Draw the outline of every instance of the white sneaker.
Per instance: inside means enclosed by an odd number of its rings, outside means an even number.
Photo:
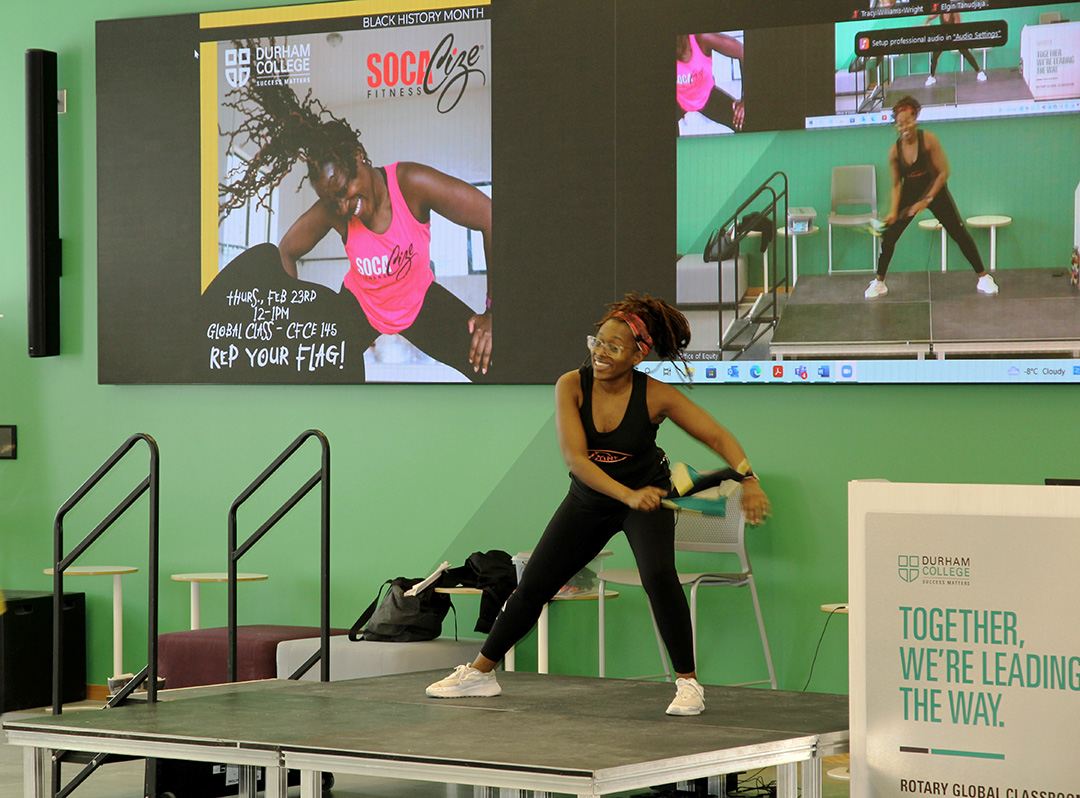
[[[676,683],[677,693],[675,698],[667,708],[666,714],[678,716],[692,716],[699,715],[704,709],[704,689],[696,679],[677,678]]]
[[[990,295],[995,295],[999,293],[999,288],[994,279],[990,274],[985,274],[977,280],[977,290],[982,293]]]
[[[936,78],[932,75],[931,75],[926,78],[925,85],[927,88],[936,84]]]
[[[978,82],[987,82],[988,78],[985,72],[980,70],[977,74],[976,78]]]
[[[467,664],[456,667],[452,674],[426,687],[426,694],[431,697],[442,698],[450,698],[476,696],[493,697],[501,694],[501,688],[497,682],[495,672],[484,673]]]
[[[887,294],[888,290],[887,286],[883,280],[874,279],[864,293],[864,296],[868,299],[878,298]]]

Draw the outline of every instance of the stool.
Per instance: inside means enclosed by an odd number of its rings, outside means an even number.
[[[350,641],[347,635],[330,637],[331,679],[340,680],[439,669],[451,670],[457,666],[474,660],[484,642],[482,639],[443,637],[425,641],[404,642]],[[276,648],[276,674],[278,679],[286,679],[319,648],[320,640],[308,638],[282,641]],[[318,680],[318,667],[311,667],[301,680]]]
[[[926,230],[940,230],[941,240],[941,272],[947,271],[947,244],[946,231],[939,221],[935,218],[921,220],[917,223],[920,228]]]
[[[980,228],[990,228],[990,271],[996,270],[996,228],[1009,225],[1013,221],[1011,217],[1004,215],[980,215],[969,217],[966,221],[969,226]]]
[[[158,638],[158,675],[166,677],[166,688],[175,688],[226,683],[228,678],[228,627],[181,631],[161,634]],[[283,641],[320,636],[319,627],[270,625],[245,625],[237,628],[237,680],[244,681],[276,678],[276,648]],[[332,635],[348,634],[346,629],[330,629]]]

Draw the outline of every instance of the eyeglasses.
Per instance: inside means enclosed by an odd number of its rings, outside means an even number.
[[[588,349],[592,351],[598,348],[602,349],[609,357],[618,358],[625,352],[625,347],[621,345],[604,341],[593,335],[588,335],[586,339]]]

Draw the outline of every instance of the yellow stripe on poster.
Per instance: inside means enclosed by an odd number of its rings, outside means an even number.
[[[203,292],[218,273],[218,146],[218,46],[216,42],[205,42],[200,45],[200,123],[201,175],[200,201],[201,263],[201,291]]]
[[[458,0],[341,0],[340,2],[318,3],[307,5],[282,6],[273,8],[204,13],[200,15],[200,25],[202,29],[328,19],[433,10],[452,8],[490,5],[490,0],[482,0],[466,4]]]

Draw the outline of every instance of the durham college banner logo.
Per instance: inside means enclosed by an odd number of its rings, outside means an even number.
[[[235,89],[240,88],[247,84],[250,78],[251,53],[249,48],[235,48],[225,50],[225,77],[230,86]]]
[[[918,579],[920,574],[919,561],[919,555],[912,555],[898,555],[898,570],[900,578],[906,582],[912,582]]]

